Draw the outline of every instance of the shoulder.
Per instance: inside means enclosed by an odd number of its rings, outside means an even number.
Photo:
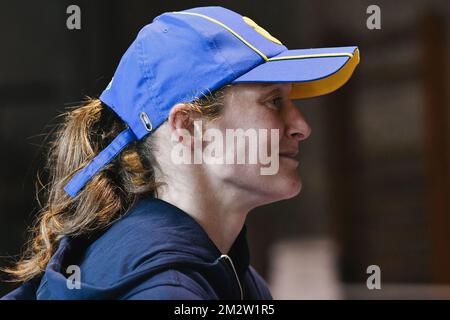
[[[187,273],[178,270],[170,269],[155,275],[141,283],[121,299],[128,300],[204,300],[215,299],[215,296],[205,288],[201,286],[199,282]]]
[[[271,294],[267,283],[261,275],[250,265],[248,270],[248,274],[250,285],[255,288],[251,291],[255,292],[256,290],[257,297],[254,298],[257,298],[267,300],[272,300],[273,298]]]
[[[151,212],[145,212],[140,206],[131,210],[85,247],[80,249],[84,250],[80,263],[87,281],[100,281],[104,284],[109,284],[132,272],[155,255],[157,250],[163,248],[165,239],[161,231],[154,227]]]

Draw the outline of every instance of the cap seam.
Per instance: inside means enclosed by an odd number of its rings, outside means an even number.
[[[214,57],[219,57],[222,63],[219,65],[228,69],[232,74],[234,80],[238,77],[236,72],[231,66],[221,52],[220,48],[214,38],[215,37],[209,37],[204,33],[199,31],[198,29],[192,28],[193,31],[200,37],[206,40],[207,45],[209,50]],[[205,91],[202,87],[201,90],[193,90],[189,93],[184,95],[183,102],[195,100],[200,95],[205,95]],[[184,24],[188,27],[190,27],[189,23],[183,19],[179,19],[175,17],[171,16],[167,13],[169,17],[176,19]],[[207,88],[206,92],[210,91]],[[178,12],[171,12],[174,13],[180,13]],[[193,16],[198,16],[196,15],[190,15]],[[210,21],[207,18],[206,20]],[[220,25],[216,24],[217,25],[221,27]]]
[[[268,61],[269,58],[261,51],[255,46],[248,41],[238,33],[234,30],[232,29],[224,23],[218,20],[208,16],[204,14],[202,14],[191,12],[182,12],[184,11],[179,12],[175,11],[174,14],[181,14],[195,16],[200,17],[216,24],[220,26],[226,30],[237,38],[248,47],[258,54],[264,61]]]
[[[286,56],[278,57],[280,56],[275,56],[269,59],[267,62],[276,61],[288,60],[303,59],[324,58],[342,57],[345,56],[352,58],[354,54],[350,53],[343,52],[339,52],[337,53],[332,53],[314,54],[298,55],[290,56]]]
[[[228,62],[227,60],[220,51],[220,49],[214,38],[210,41],[214,47],[218,55],[219,56],[220,56],[223,61],[232,73],[233,74],[233,78],[237,78],[235,70],[234,70]]]
[[[153,90],[155,90],[151,81],[151,79],[154,79],[154,75],[150,69],[145,67],[146,65],[142,46],[142,42],[141,40],[137,42],[137,48],[139,52],[139,67],[144,77],[146,86],[149,93],[151,93],[156,92]],[[139,111],[139,114],[144,111],[145,113],[145,108],[146,104],[141,103],[138,107]],[[155,104],[155,96],[153,94],[149,95],[150,104],[151,103]],[[146,111],[147,116],[149,117],[154,129],[158,126],[158,124],[154,124],[154,119],[150,118]],[[141,122],[136,119],[133,119],[137,122]]]

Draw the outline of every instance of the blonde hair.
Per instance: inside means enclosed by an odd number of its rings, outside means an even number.
[[[49,146],[49,154],[46,169],[49,175],[48,183],[40,186],[40,193],[46,198],[43,206],[39,200],[40,209],[36,221],[31,229],[31,237],[26,249],[19,261],[13,267],[1,269],[12,277],[12,281],[22,282],[27,281],[43,273],[48,262],[54,253],[61,239],[66,236],[86,236],[103,230],[122,217],[139,198],[155,196],[158,188],[162,183],[155,180],[155,167],[157,163],[153,156],[154,136],[150,135],[141,141],[132,143],[115,159],[103,169],[73,198],[67,195],[63,188],[75,173],[86,165],[125,128],[125,123],[108,107],[99,100],[89,98],[85,103],[64,113],[63,122],[59,125]],[[192,110],[211,120],[219,117],[223,104],[225,87],[189,104]]]

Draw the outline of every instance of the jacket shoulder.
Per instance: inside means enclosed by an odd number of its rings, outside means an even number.
[[[253,299],[272,300],[273,298],[268,287],[268,285],[261,275],[250,265],[249,268],[248,273],[250,280],[249,278],[248,285],[252,286],[253,288],[251,292],[257,293],[258,296],[248,298]]]
[[[170,269],[154,275],[134,288],[123,297],[124,300],[205,300],[214,299],[210,292],[204,288],[192,277],[181,271],[173,269]]]

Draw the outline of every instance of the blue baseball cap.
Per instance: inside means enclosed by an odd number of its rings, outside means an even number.
[[[122,132],[85,167],[76,173],[63,189],[73,198],[89,182],[92,177],[111,161],[131,142],[140,140],[157,129],[168,118],[170,110],[176,103],[193,101],[228,84],[249,83],[292,83],[291,99],[298,99],[318,96],[332,92],[347,82],[359,62],[359,51],[356,46],[310,49],[289,50],[277,39],[249,18],[222,7],[215,6],[195,8],[183,11],[163,13],[143,28],[123,56],[111,81],[100,96],[100,100],[108,106],[127,124],[127,128]]]

